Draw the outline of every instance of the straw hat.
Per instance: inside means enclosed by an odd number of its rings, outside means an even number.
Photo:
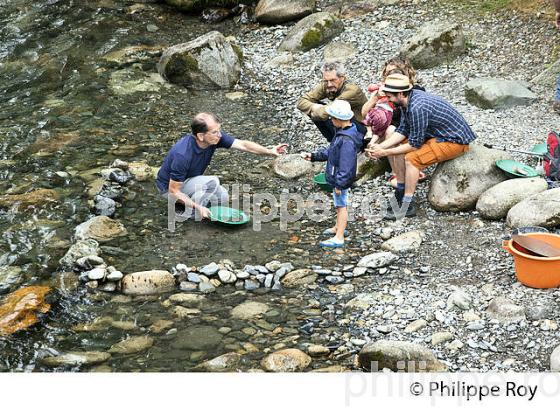
[[[350,105],[347,101],[341,100],[335,100],[334,102],[328,105],[325,109],[330,116],[340,120],[350,120],[354,115]]]
[[[395,93],[407,91],[413,88],[412,83],[411,85],[410,80],[406,75],[400,74],[392,74],[387,76],[385,80],[384,84],[381,88],[382,91],[387,92]]]

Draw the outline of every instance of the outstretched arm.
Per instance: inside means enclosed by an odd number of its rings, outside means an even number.
[[[233,143],[231,147],[238,150],[255,154],[260,155],[274,156],[275,157],[284,154],[288,145],[286,144],[280,144],[276,146],[271,149],[269,149],[257,143],[250,141],[246,140],[242,140],[236,139]]]

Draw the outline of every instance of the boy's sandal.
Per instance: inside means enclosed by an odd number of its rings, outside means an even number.
[[[330,236],[335,235],[335,231],[331,228],[326,228],[322,233],[323,236]],[[349,234],[348,230],[345,229],[344,231],[344,235],[345,237],[349,236]]]
[[[319,244],[321,247],[332,248],[340,248],[344,247],[344,242],[339,242],[334,238],[330,238],[330,239],[320,242]]]

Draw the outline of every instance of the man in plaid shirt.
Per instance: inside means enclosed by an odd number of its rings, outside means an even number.
[[[452,106],[440,97],[418,90],[413,90],[409,78],[401,74],[394,74],[387,77],[382,89],[392,103],[403,108],[403,113],[399,127],[384,142],[375,145],[366,151],[371,158],[378,158],[391,155],[395,159],[397,182],[395,196],[399,205],[406,210],[405,216],[410,217],[417,215],[413,197],[421,170],[431,165],[458,157],[469,150],[469,145],[476,137],[473,132],[460,113]],[[390,206],[384,219],[394,220],[398,217]]]

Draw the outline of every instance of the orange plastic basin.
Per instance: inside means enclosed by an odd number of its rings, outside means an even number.
[[[513,256],[517,279],[525,285],[534,288],[552,288],[560,286],[560,257],[542,257],[530,255],[524,248],[517,244],[513,244],[513,240],[508,240],[502,242],[502,248]],[[545,233],[535,232],[524,234],[541,240],[560,248],[560,235]]]

